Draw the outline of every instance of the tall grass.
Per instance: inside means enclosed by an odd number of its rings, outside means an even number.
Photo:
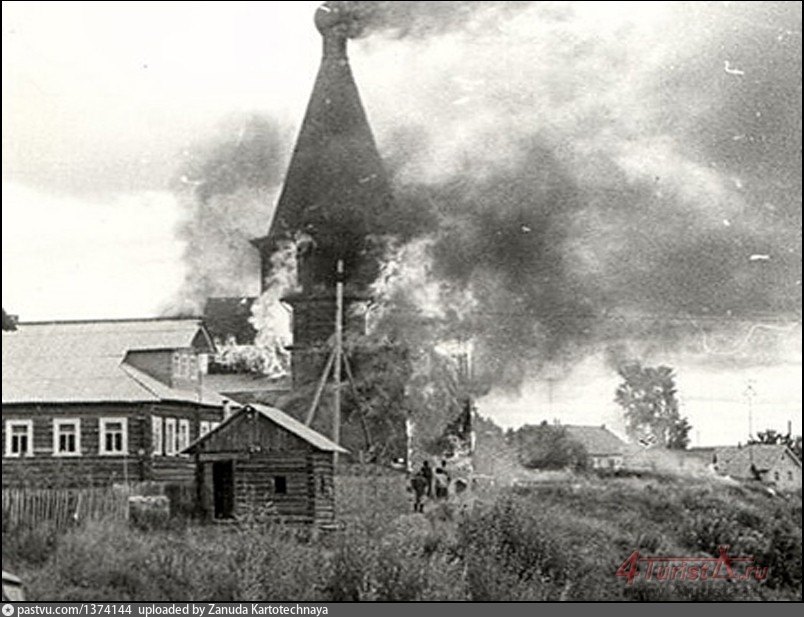
[[[353,491],[352,500],[341,504],[345,524],[342,530],[321,536],[253,520],[238,526],[193,526],[165,529],[138,529],[120,522],[91,522],[63,533],[46,526],[3,537],[3,567],[21,575],[33,600],[362,600],[772,600],[801,598],[801,497],[785,500],[751,490],[663,478],[647,480],[620,479],[506,491],[465,511],[450,504],[433,507],[425,516],[411,513],[408,495],[382,477],[376,487],[352,481],[339,488],[341,497]],[[732,553],[750,554],[771,570],[767,581],[739,583],[641,583],[627,587],[614,571],[634,549],[646,554],[715,555],[720,544],[730,544]]]

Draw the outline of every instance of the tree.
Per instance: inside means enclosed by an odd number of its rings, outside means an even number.
[[[680,417],[673,369],[667,366],[649,367],[637,362],[631,362],[620,367],[618,371],[624,382],[616,389],[615,400],[624,410],[629,435],[636,438],[652,435],[658,445],[675,449],[684,449],[688,445],[691,426],[686,418]]]
[[[672,425],[670,429],[667,446],[670,449],[674,449],[683,450],[687,448],[690,442],[689,435],[692,427],[685,416]]]
[[[16,321],[15,317],[8,314],[6,312],[3,308],[2,311],[2,331],[11,331],[16,330]]]
[[[570,438],[563,427],[550,425],[543,421],[539,426],[527,425],[520,428],[511,435],[516,446],[520,463],[525,467],[540,469],[562,469],[568,467],[577,469],[584,468],[587,462],[587,454],[582,444]]]

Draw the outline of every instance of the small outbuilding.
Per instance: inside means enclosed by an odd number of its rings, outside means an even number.
[[[325,528],[335,521],[334,453],[348,453],[345,449],[278,409],[260,404],[252,404],[243,407],[214,430],[198,439],[184,451],[194,457],[196,468],[196,484],[199,509],[205,519],[211,521],[244,520],[250,517],[274,519],[291,524],[308,524]]]

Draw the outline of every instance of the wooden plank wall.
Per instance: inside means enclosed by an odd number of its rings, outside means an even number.
[[[2,487],[71,488],[95,488],[109,486],[115,483],[139,482],[144,476],[144,461],[135,457],[115,457],[84,456],[80,457],[39,457],[23,459],[13,458],[4,458],[2,464]]]
[[[202,453],[230,453],[265,452],[269,451],[274,452],[305,453],[311,450],[311,446],[307,442],[256,413],[240,415],[234,419],[223,429],[212,435],[202,444]]]
[[[33,457],[26,462],[56,458],[64,460],[70,457],[53,457],[53,419],[78,418],[81,423],[81,452],[83,457],[99,456],[99,418],[104,417],[126,418],[128,426],[128,447],[129,455],[135,455],[139,450],[148,448],[150,441],[150,428],[148,416],[148,406],[136,404],[121,405],[109,404],[87,405],[65,405],[4,406],[2,416],[3,446],[5,442],[6,420],[33,420]],[[13,460],[4,457],[3,462]],[[117,457],[101,457],[105,459],[113,459]]]
[[[190,404],[165,404],[156,405],[144,404],[53,405],[7,406],[3,407],[1,448],[5,445],[5,421],[14,419],[33,420],[33,457],[2,457],[2,487],[45,487],[54,488],[101,487],[119,483],[149,481],[186,483],[193,481],[193,463],[190,457],[151,456],[151,415],[190,419],[190,442],[199,436],[200,420],[222,420],[222,410],[205,408]],[[128,456],[99,456],[99,421],[100,417],[119,417],[128,419]],[[81,456],[53,456],[53,420],[57,418],[79,418],[81,423]]]
[[[235,513],[238,517],[253,514],[268,514],[277,516],[289,522],[311,521],[313,517],[313,502],[309,490],[307,459],[306,453],[297,453],[262,455],[255,455],[244,460],[238,460],[235,465]],[[274,489],[274,483],[277,476],[285,477],[287,493],[278,495]]]
[[[312,484],[311,493],[314,497],[313,508],[314,518],[317,525],[327,525],[335,522],[335,501],[334,468],[333,454],[326,452],[314,452],[309,458],[310,473],[309,478]]]
[[[191,457],[181,456],[183,457],[155,457],[151,463],[151,472],[150,477],[152,481],[158,482],[184,484],[193,483],[195,476],[195,468],[194,463]]]
[[[234,517],[239,520],[264,520],[268,518],[275,518],[291,524],[314,524],[326,526],[335,521],[335,490],[333,478],[333,458],[331,453],[319,452],[309,453],[297,452],[277,454],[244,453],[233,454],[228,460],[234,461]],[[208,521],[212,519],[214,509],[213,504],[212,465],[214,460],[223,460],[221,453],[205,459],[202,455],[196,477],[199,484],[197,492],[200,506]],[[275,489],[275,479],[278,475],[285,478],[287,490],[286,494],[276,494]]]

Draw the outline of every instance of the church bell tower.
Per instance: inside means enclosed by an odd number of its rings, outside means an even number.
[[[379,263],[373,238],[384,231],[380,222],[390,206],[392,197],[389,183],[353,77],[347,54],[347,40],[356,30],[354,18],[345,2],[327,2],[316,12],[315,23],[323,39],[323,52],[320,67],[267,235],[252,242],[260,252],[263,287],[271,274],[271,256],[287,241],[295,242],[297,247],[298,292],[284,299],[293,308],[293,344],[291,348],[293,383],[295,387],[318,380],[326,362],[330,341],[335,329],[337,262],[344,261],[344,327],[346,335],[361,328],[364,320],[354,315],[356,306],[369,300],[369,287],[378,274]]]

